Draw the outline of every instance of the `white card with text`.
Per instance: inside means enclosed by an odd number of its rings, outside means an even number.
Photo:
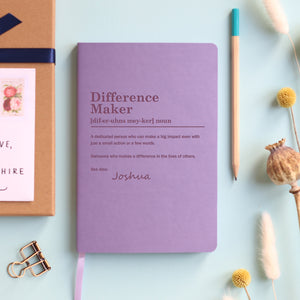
[[[35,147],[35,88],[36,74],[35,69],[7,68],[0,68],[0,201],[34,201],[34,169]]]

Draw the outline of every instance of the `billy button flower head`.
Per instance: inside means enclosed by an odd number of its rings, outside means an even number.
[[[290,111],[292,119],[294,131],[299,151],[300,151],[300,143],[299,143],[297,131],[295,122],[293,110],[292,106],[295,104],[296,100],[296,95],[295,91],[291,88],[287,87],[283,87],[285,88],[280,89],[278,93],[277,94],[277,101],[280,106],[286,108],[290,108]]]
[[[235,271],[234,271],[232,275],[232,281],[235,286],[239,288],[244,288],[249,300],[251,300],[250,296],[247,290],[247,286],[250,284],[251,280],[251,276],[249,272],[247,270],[243,269],[239,269]]]
[[[296,100],[296,95],[295,91],[291,88],[287,87],[283,87],[285,88],[280,89],[278,93],[277,94],[277,100],[279,105],[285,108],[289,108],[293,106],[295,104]]]

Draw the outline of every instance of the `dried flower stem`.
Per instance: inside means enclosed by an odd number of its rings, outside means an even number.
[[[299,74],[300,72],[300,67],[296,51],[295,45],[289,33],[287,33],[287,35],[292,45],[293,50],[296,61],[298,68]]]
[[[297,212],[298,214],[299,227],[300,229],[300,193],[298,192],[295,194],[294,195],[296,203]]]
[[[292,184],[292,189],[291,187],[290,193],[292,193],[293,194],[295,199],[296,205],[298,215],[299,229],[300,227],[300,188],[297,183],[298,182],[296,182]]]
[[[291,43],[293,50],[297,65],[299,73],[300,75],[300,65],[298,59],[295,45],[292,39],[290,34],[288,32],[287,35]],[[299,151],[300,151],[300,146],[297,133],[294,117],[293,110],[291,106],[291,112],[293,124],[295,134],[296,138]]]
[[[290,107],[292,119],[293,126],[296,139],[299,152],[300,152],[300,145],[297,132],[295,121],[294,116],[293,109],[294,108]]]
[[[275,300],[277,300],[277,297],[275,289],[274,280],[272,280],[272,286]]]
[[[250,296],[246,287],[244,287],[244,288],[249,300],[251,300]]]

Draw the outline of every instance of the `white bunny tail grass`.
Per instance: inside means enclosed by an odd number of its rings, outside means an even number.
[[[234,298],[228,295],[224,295],[222,299],[223,300],[236,300]]]
[[[261,220],[261,245],[262,247],[261,252],[262,258],[261,258],[266,277],[272,280],[272,285],[275,299],[277,299],[274,284],[274,280],[278,279],[280,275],[280,271],[275,241],[276,242],[275,234],[272,221],[270,215],[267,213],[263,213]]]
[[[293,50],[297,65],[299,73],[300,73],[300,66],[295,47],[295,45],[289,33],[289,26],[286,15],[279,1],[280,0],[263,0],[263,2],[268,13],[272,21],[272,23],[276,31],[283,34],[287,34],[290,41],[292,45]]]
[[[278,279],[280,275],[280,271],[279,267],[278,258],[275,242],[276,241],[275,236],[273,225],[271,218],[269,214],[265,212],[262,214],[261,225],[261,239],[262,247],[261,251],[263,268],[268,279],[274,280]]]
[[[289,32],[289,25],[284,11],[279,1],[280,0],[263,0],[263,2],[268,13],[272,21],[274,27],[277,32],[284,34],[288,34]]]

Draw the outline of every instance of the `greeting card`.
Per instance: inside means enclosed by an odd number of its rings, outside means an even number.
[[[3,128],[0,132],[0,201],[34,201],[34,164],[35,140],[35,69],[19,69],[15,68],[9,69],[0,69],[0,128]]]

